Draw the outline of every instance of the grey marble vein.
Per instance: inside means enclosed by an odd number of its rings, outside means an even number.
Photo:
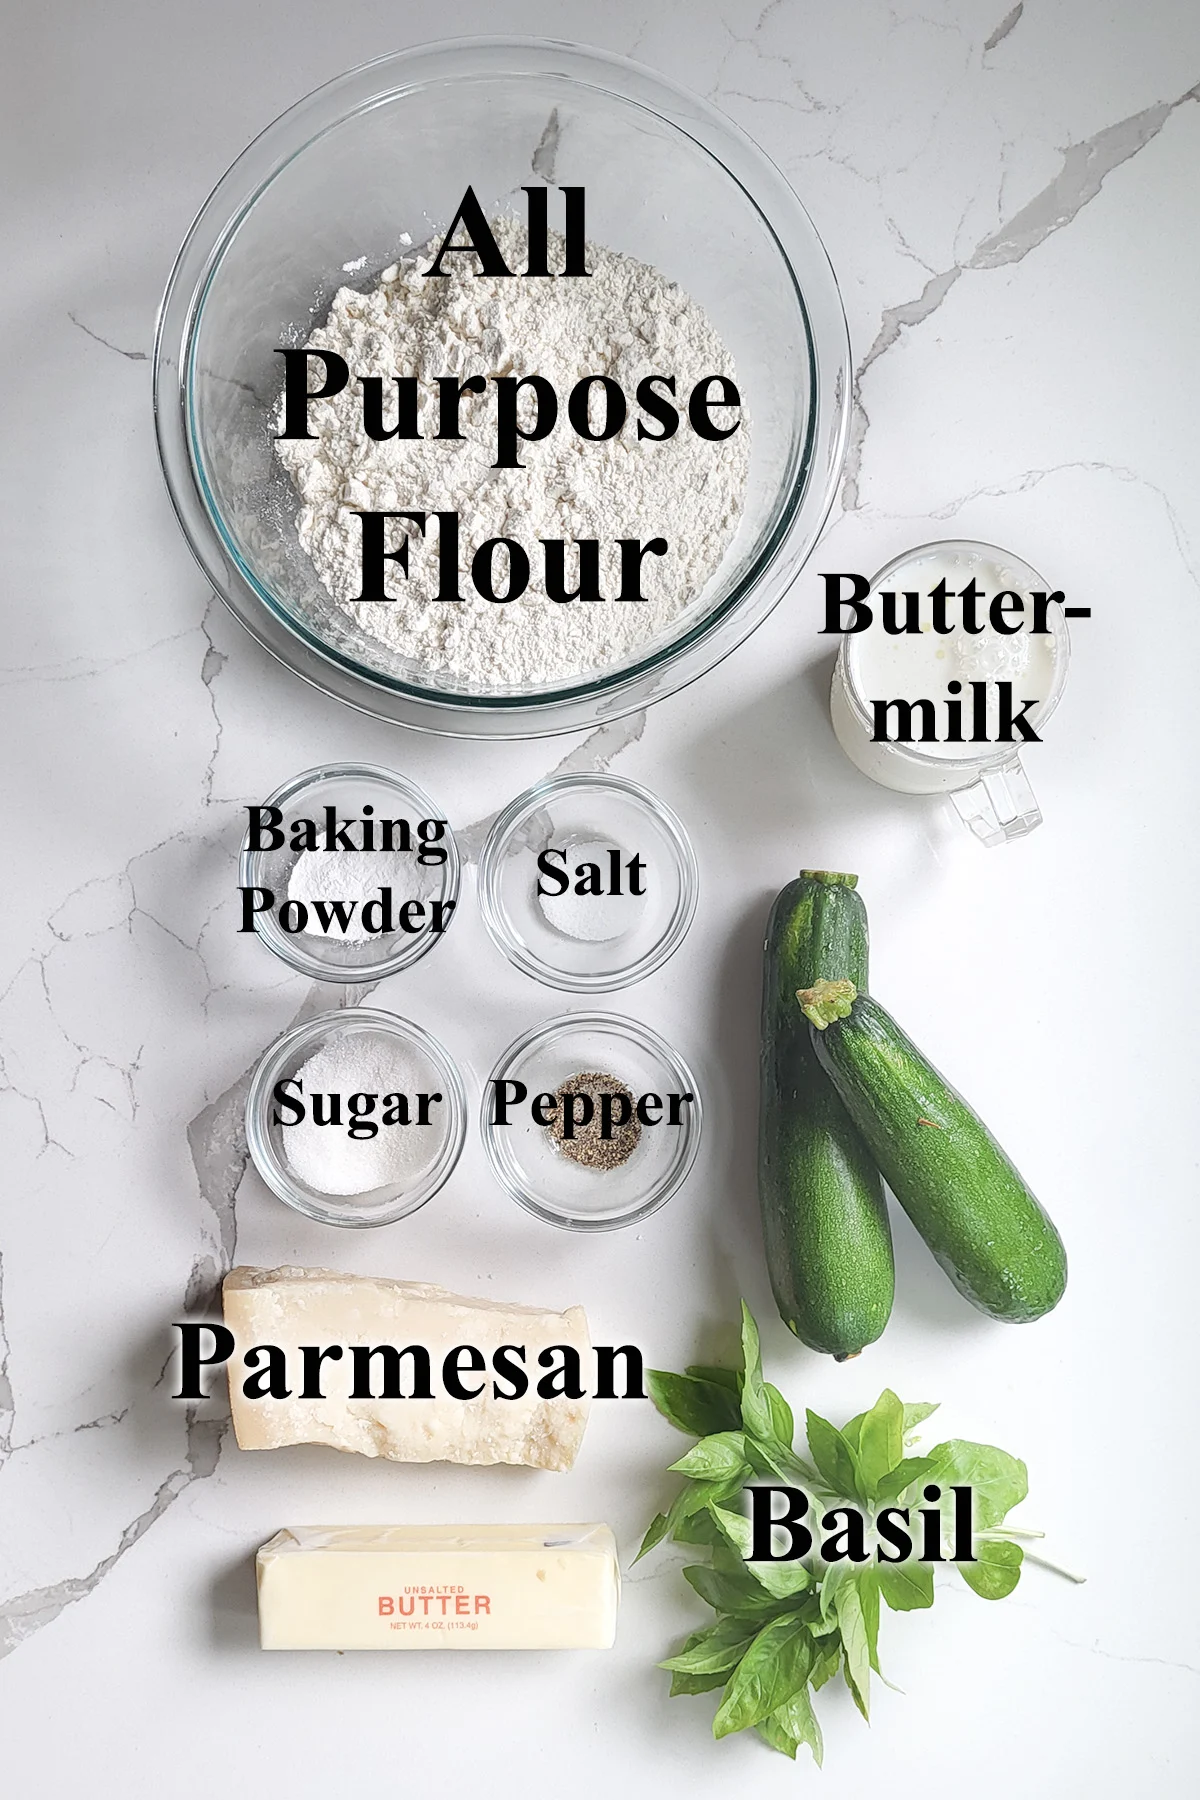
[[[68,310],[68,316],[76,327],[94,341],[130,361],[145,362],[150,360],[148,352],[138,350],[128,350],[111,342],[88,326],[72,312]]]
[[[249,1159],[244,1126],[245,1103],[253,1072],[253,1065],[242,1072],[217,1099],[201,1110],[188,1125],[187,1138],[200,1194],[212,1214],[215,1238],[209,1251],[194,1261],[183,1304],[188,1314],[206,1313],[219,1308],[220,1284],[235,1258],[237,1233],[234,1200]]]
[[[1105,128],[1084,141],[1062,150],[1063,166],[1054,180],[995,233],[978,245],[965,266],[975,270],[990,269],[1020,260],[1054,233],[1068,225],[1099,192],[1108,175],[1152,142],[1178,107],[1200,98],[1200,84],[1196,84],[1172,101],[1157,104]]]
[[[66,1608],[87,1597],[193,1481],[208,1477],[215,1470],[227,1421],[219,1418],[198,1418],[194,1408],[188,1408],[184,1465],[170,1473],[158,1486],[150,1503],[123,1531],[115,1550],[82,1576],[70,1577],[13,1597],[0,1606],[0,1660],[31,1636],[58,1618]]]
[[[963,272],[957,265],[950,270],[931,276],[918,296],[911,300],[884,310],[879,330],[870,348],[855,372],[853,387],[853,415],[848,443],[842,489],[842,504],[845,511],[857,511],[862,458],[870,420],[861,396],[861,383],[870,367],[898,341],[903,331],[921,323],[938,309]]]
[[[965,271],[981,272],[1020,261],[1072,221],[1098,195],[1108,175],[1153,142],[1175,111],[1200,97],[1199,82],[1171,101],[1163,102],[1132,115],[1061,151],[1062,166],[1057,176],[994,233],[979,242],[966,259],[930,276],[918,296],[883,311],[879,331],[854,373],[853,416],[842,485],[842,508],[848,512],[859,508],[862,463],[870,419],[862,398],[862,382],[869,369],[897,343],[904,332],[920,325],[940,308]]]
[[[4,669],[0,676],[0,686],[10,686],[34,682],[61,683],[86,680],[128,665],[172,644],[177,643],[194,634],[196,627],[192,625],[132,650],[113,657],[88,659],[77,657],[61,662],[16,666]]]
[[[14,1416],[14,1396],[9,1370],[10,1350],[5,1326],[4,1309],[4,1266],[2,1253],[0,1253],[0,1465],[6,1460],[11,1451]]]
[[[618,755],[643,736],[647,713],[643,710],[594,728],[550,770],[547,778],[567,773],[606,771]],[[465,864],[477,860],[500,808],[456,834],[462,858]]]
[[[32,1107],[37,1117],[43,1141],[37,1153],[38,1160],[52,1149],[56,1149],[71,1160],[75,1160],[74,1153],[53,1135],[44,1103],[38,1096],[23,1089],[10,1079],[4,1058],[0,1054],[0,1092],[10,1093]],[[18,971],[18,977],[28,965]],[[41,959],[33,959],[40,964]]]
[[[44,1445],[87,1432],[102,1430],[121,1423],[132,1412],[134,1403],[130,1401],[124,1407],[60,1429],[46,1431],[8,1444],[7,1454],[13,1458]],[[169,1371],[173,1363],[173,1354],[167,1359],[163,1374]],[[154,1384],[155,1388],[161,1384],[161,1377]],[[5,1459],[0,1454],[0,1464]]]
[[[1073,459],[1055,465],[1024,471],[1021,475],[1006,483],[983,485],[956,497],[931,512],[930,517],[939,520],[950,519],[980,497],[996,497],[1029,491],[1051,477],[1076,471],[1089,474],[1105,473],[1122,482],[1137,485],[1155,496],[1163,508],[1179,556],[1193,584],[1200,586],[1200,568],[1184,521],[1165,489],[1129,466],[1093,459]]]
[[[214,742],[204,773],[202,784],[203,801],[206,806],[212,803],[216,764],[220,752],[224,729],[217,703],[214,685],[229,657],[216,646],[210,630],[209,621],[213,607],[220,604],[216,595],[211,595],[199,627],[207,644],[202,663],[200,678],[207,692],[214,723]]]
[[[185,1294],[185,1309],[190,1313],[219,1310],[220,1285],[237,1255],[236,1196],[249,1159],[244,1120],[246,1097],[260,1053],[218,1096],[192,1119],[186,1131],[200,1194],[212,1214],[215,1235],[208,1252],[195,1259]],[[343,987],[317,982],[310,985],[287,1030],[326,1010],[360,1004],[376,984]]]
[[[549,185],[554,183],[558,152],[561,136],[561,125],[558,107],[551,110],[545,127],[531,159],[532,172]]]
[[[1001,21],[985,41],[983,48],[984,56],[992,51],[1011,34],[1022,18],[1025,8],[1025,0],[1019,0]]]
[[[724,78],[730,63],[739,49],[748,50],[763,63],[779,65],[795,94],[803,104],[799,110],[813,115],[837,112],[837,108],[817,96],[804,82],[797,67],[797,57],[779,48],[765,51],[759,41],[759,36],[767,20],[785,0],[771,0],[747,34],[736,31],[726,19],[721,22],[730,42],[719,63],[714,78],[707,91],[707,97],[716,102],[720,94],[739,98],[754,104],[766,103],[780,105],[786,104],[773,96],[757,94],[751,90],[726,86]]]
[[[1070,1647],[1098,1657],[1119,1662],[1161,1667],[1185,1672],[1200,1677],[1200,1668],[1188,1662],[1163,1657],[1134,1655],[1108,1650],[1098,1643],[1086,1644],[1067,1638],[1058,1632],[1053,1632],[1058,1641]]]

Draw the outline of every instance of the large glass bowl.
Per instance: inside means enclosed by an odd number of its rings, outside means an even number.
[[[705,673],[741,642],[781,598],[814,546],[831,506],[846,447],[851,377],[846,323],[832,269],[813,225],[783,176],[737,127],[701,100],[634,63],[596,51],[531,39],[463,39],[388,56],[335,79],[291,108],[250,145],[214,190],[186,237],[164,296],[155,342],[155,407],[161,459],[174,507],[194,553],[213,586],[254,637],[291,669],[325,692],[376,716],[439,733],[482,737],[519,737],[574,730],[639,708]],[[560,688],[470,689],[404,660],[361,630],[326,594],[296,536],[297,495],[274,454],[272,414],[281,381],[277,348],[302,344],[344,284],[367,289],[409,241],[419,245],[451,220],[470,184],[487,212],[524,209],[523,185],[585,186],[588,237],[656,266],[701,303],[734,358],[752,436],[744,519],[709,587],[638,660]]]

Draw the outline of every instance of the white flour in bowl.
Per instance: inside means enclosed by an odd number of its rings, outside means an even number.
[[[749,459],[747,424],[721,442],[702,439],[687,424],[687,398],[704,376],[736,377],[731,358],[698,304],[653,267],[589,242],[585,255],[591,278],[477,276],[474,256],[447,257],[445,279],[422,276],[429,255],[398,263],[369,294],[343,288],[308,345],[341,354],[353,377],[342,393],[309,405],[310,440],[280,440],[276,448],[300,495],[299,538],[326,590],[363,631],[425,672],[467,688],[500,689],[558,685],[631,660],[666,634],[713,577],[734,535],[742,512]],[[518,469],[496,469],[495,389],[461,400],[462,440],[436,439],[439,375],[540,375],[552,384],[559,400],[559,422],[546,438],[520,444]],[[437,522],[411,541],[409,579],[388,562],[388,602],[355,602],[363,588],[362,523],[355,511],[457,511],[461,524],[461,602],[437,602]],[[666,537],[669,552],[641,561],[642,601],[552,601],[546,594],[540,539],[566,540],[566,587],[579,585],[574,539],[599,539],[602,594],[620,591],[618,539]],[[579,438],[567,420],[567,398],[578,380],[605,375],[621,384],[630,409],[621,433],[602,443]],[[371,440],[363,427],[360,376],[382,377],[386,421],[395,421],[395,375],[420,379],[422,440]],[[467,573],[477,547],[493,537],[514,539],[530,554],[530,587],[512,601],[492,602],[477,593]],[[648,375],[674,376],[680,429],[665,441],[637,437],[636,387]],[[526,229],[513,218],[492,225],[508,267],[524,267]],[[518,418],[530,424],[534,397],[521,390]],[[561,266],[562,239],[550,234],[550,267]],[[397,548],[406,527],[393,520],[387,547]],[[505,552],[497,553],[497,588],[505,592]]]

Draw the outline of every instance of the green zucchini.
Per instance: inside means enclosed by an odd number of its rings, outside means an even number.
[[[881,1179],[867,1149],[817,1062],[806,1023],[796,1005],[796,990],[851,966],[865,985],[868,953],[867,916],[851,875],[806,870],[780,893],[771,912],[765,941],[758,1177],[765,1251],[775,1301],[785,1325],[807,1346],[845,1361],[880,1336],[890,1315],[894,1285],[892,1241]]]
[[[884,1010],[852,980],[821,980],[797,995],[810,1024],[814,1049],[895,1195],[939,1263],[966,1298],[991,1317],[1008,1322],[1029,1322],[1049,1312],[1063,1295],[1067,1269],[1064,1246],[1052,1222],[1005,1152],[972,1110]]]

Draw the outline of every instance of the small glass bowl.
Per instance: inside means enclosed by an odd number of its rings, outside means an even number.
[[[560,775],[538,783],[514,800],[497,818],[480,857],[478,889],[481,909],[489,935],[513,964],[546,985],[565,990],[596,993],[627,987],[663,965],[679,946],[694,917],[698,891],[697,861],[685,830],[672,810],[642,786],[619,776],[593,773]],[[571,847],[600,843],[621,851],[622,887],[628,888],[627,860],[636,853],[644,861],[644,897],[626,894],[615,904],[603,895],[577,901],[583,918],[592,905],[628,915],[618,934],[598,940],[573,936],[552,921],[553,914],[576,897],[550,895],[545,910],[537,886],[555,885],[539,870],[538,856],[551,846],[566,851],[565,873],[572,873]],[[609,865],[601,862],[602,879],[609,879]]]
[[[648,1027],[627,1018],[597,1013],[565,1015],[541,1024],[518,1038],[499,1059],[485,1087],[480,1116],[483,1142],[494,1173],[516,1202],[544,1222],[575,1231],[604,1231],[642,1222],[669,1200],[690,1172],[698,1150],[702,1124],[701,1096],[687,1063]],[[537,1094],[556,1092],[567,1080],[580,1073],[602,1073],[620,1079],[635,1097],[690,1093],[694,1098],[681,1108],[681,1126],[663,1122],[643,1127],[637,1146],[626,1162],[606,1171],[584,1166],[556,1148],[549,1128],[534,1123],[530,1105]],[[495,1123],[494,1084],[501,1080],[522,1082],[528,1091],[524,1104],[512,1107],[508,1125]]]
[[[289,1029],[266,1051],[255,1072],[247,1097],[245,1117],[248,1147],[259,1174],[280,1200],[320,1223],[351,1227],[370,1227],[392,1223],[418,1210],[443,1186],[457,1164],[463,1148],[466,1129],[466,1095],[460,1073],[441,1044],[417,1025],[376,1008],[351,1008],[321,1015]],[[292,1170],[285,1151],[287,1128],[273,1122],[275,1083],[290,1077],[320,1049],[336,1040],[357,1033],[390,1038],[403,1045],[422,1069],[422,1088],[441,1093],[445,1125],[435,1153],[410,1181],[347,1195],[329,1195],[310,1186]]]
[[[342,818],[361,818],[364,804],[372,806],[374,822],[399,816],[407,817],[414,831],[419,821],[441,819],[431,800],[417,786],[383,767],[347,763],[326,765],[305,771],[283,785],[262,804],[279,808],[284,816],[280,828],[286,831],[298,817],[321,818],[328,805]],[[254,914],[257,936],[286,964],[311,978],[346,983],[377,981],[415,964],[439,940],[427,924],[415,932],[396,931],[350,942],[316,932],[285,932],[274,909]],[[450,824],[442,819],[444,831],[436,846],[446,852],[441,864],[419,864],[413,854],[413,889],[403,899],[439,900],[452,909],[457,902],[460,879],[460,856]],[[286,844],[277,850],[251,850],[248,831],[241,851],[239,877],[241,887],[272,889],[277,901],[286,895],[290,872],[299,855]],[[453,910],[447,916],[447,929],[453,920]]]

